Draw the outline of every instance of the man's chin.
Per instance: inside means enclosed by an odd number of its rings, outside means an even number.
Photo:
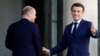
[[[78,18],[74,18],[75,22],[76,21],[80,20]]]

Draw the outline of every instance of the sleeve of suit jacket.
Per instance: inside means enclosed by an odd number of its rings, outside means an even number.
[[[97,38],[99,38],[100,37],[100,33],[97,29],[96,33],[94,33],[94,36],[92,32],[92,37]]]
[[[12,29],[11,28],[11,26],[10,26],[7,31],[7,33],[5,43],[6,48],[10,49],[10,50],[14,49],[12,47],[13,45],[12,39],[11,35],[12,37],[11,32]]]
[[[56,46],[55,47],[50,49],[50,55],[52,55],[62,51],[67,48],[67,45],[68,47],[66,36],[67,38],[66,33],[66,27],[63,35],[63,38],[62,38],[60,43]]]

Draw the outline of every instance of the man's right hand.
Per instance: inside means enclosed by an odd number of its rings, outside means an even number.
[[[50,50],[44,47],[42,47],[42,52],[45,54],[50,54]]]

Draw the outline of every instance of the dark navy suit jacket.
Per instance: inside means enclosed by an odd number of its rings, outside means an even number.
[[[38,25],[35,23],[30,22],[26,19],[24,18],[19,21],[10,25],[8,29],[6,39],[5,44],[8,49],[12,50],[12,56],[42,56],[41,52],[42,54],[42,46],[40,40],[39,32]]]
[[[59,43],[56,47],[52,48],[51,47],[50,54],[52,55],[62,51],[66,49],[67,48],[68,49],[67,54],[67,56],[89,56],[89,46],[90,36],[91,36],[95,38],[96,38],[97,35],[98,36],[97,32],[95,36],[94,36],[93,35],[90,30],[91,24],[91,22],[83,20],[82,20],[79,25],[76,32],[76,36],[74,37],[72,36],[71,31],[73,23],[72,23],[65,27],[65,29],[63,37],[60,43],[60,45]]]

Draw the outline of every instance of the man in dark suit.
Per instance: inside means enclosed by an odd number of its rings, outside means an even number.
[[[39,30],[38,26],[35,22],[36,16],[36,11],[33,7],[29,6],[27,6],[23,8],[22,13],[22,19],[21,20],[10,25],[8,29],[5,43],[5,46],[12,51],[12,56],[42,56],[42,45],[40,39]]]
[[[52,56],[52,55],[62,51],[66,49],[67,48],[68,49],[67,54],[67,56],[90,56],[89,53],[89,48],[90,36],[94,37],[95,38],[99,36],[99,35],[94,26],[92,23],[92,22],[84,20],[82,17],[83,14],[85,9],[84,10],[84,6],[80,3],[74,3],[71,8],[71,10],[72,16],[74,21],[70,24],[65,27],[65,29],[63,37],[61,41],[58,45],[53,48],[49,49],[51,50],[45,48],[44,46],[43,48],[43,52],[46,54],[50,54]]]

